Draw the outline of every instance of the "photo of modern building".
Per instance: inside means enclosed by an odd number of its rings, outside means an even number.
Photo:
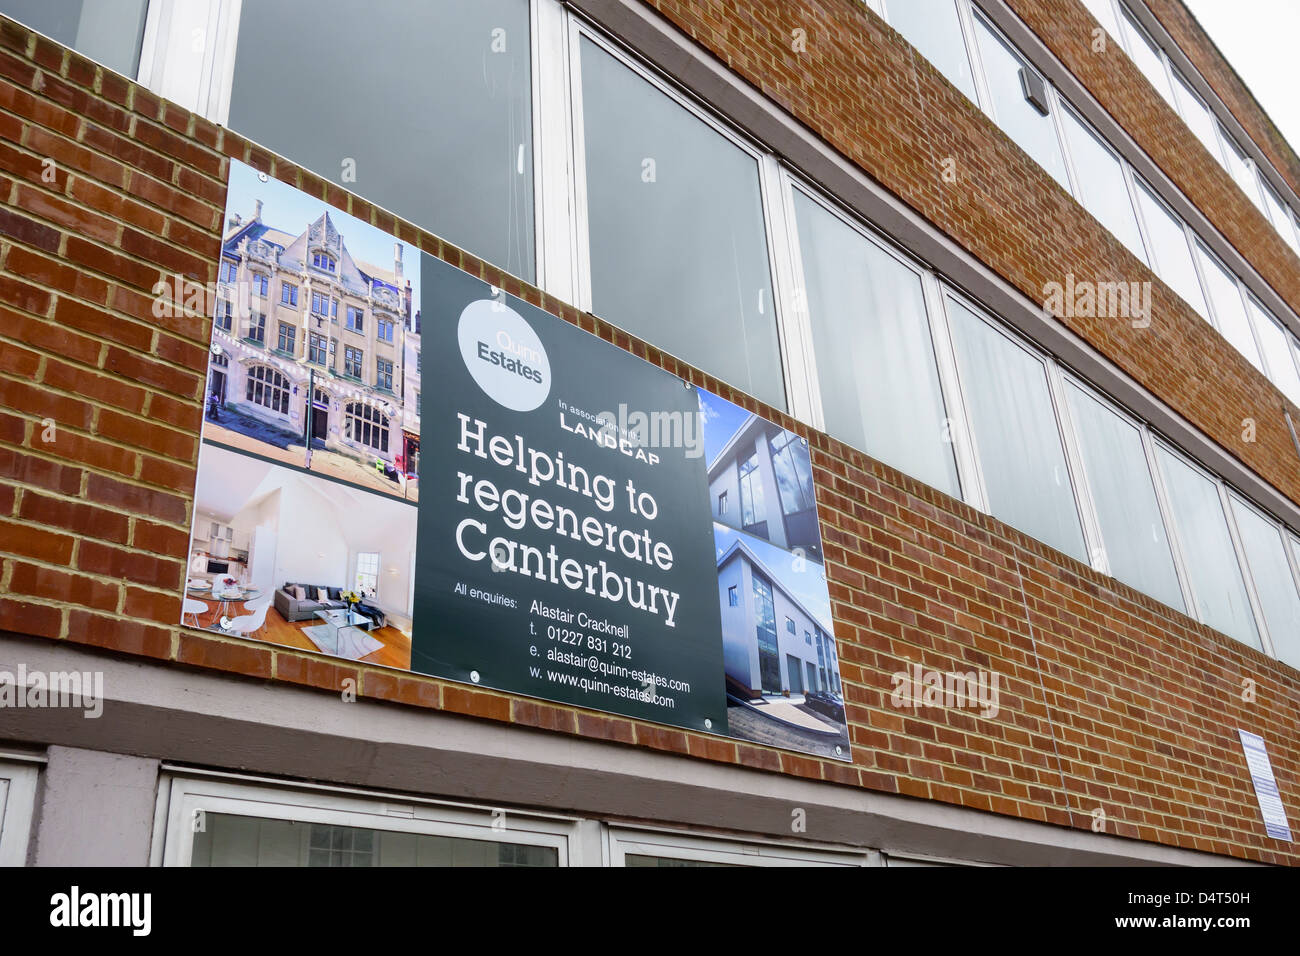
[[[711,507],[714,520],[819,562],[823,561],[814,494],[811,461],[806,440],[717,396],[701,390],[700,397]],[[721,441],[717,433],[732,429]]]
[[[318,470],[411,500],[418,499],[420,322],[418,298],[409,271],[413,268],[418,282],[418,257],[408,265],[404,244],[319,203],[320,215],[287,231],[264,221],[264,196],[272,196],[289,206],[283,184],[261,181],[250,169],[242,166],[233,172],[230,206],[223,242],[207,392],[207,435],[216,440]],[[392,261],[380,266],[356,259],[337,223],[344,220],[369,249],[383,244],[391,248]],[[242,197],[254,195],[251,210],[236,209]]]
[[[835,641],[830,626],[822,566],[803,561],[760,540],[719,526],[714,529],[718,552],[718,582],[729,720],[732,734],[848,760],[849,744]],[[815,613],[800,597],[820,598],[821,610]]]

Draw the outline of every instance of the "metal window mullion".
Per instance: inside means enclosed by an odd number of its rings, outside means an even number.
[[[1236,285],[1249,328],[1251,333],[1262,368],[1260,369],[1267,379],[1277,385],[1278,381],[1276,375],[1272,373],[1269,359],[1265,349],[1262,337],[1256,323],[1255,314],[1251,307],[1250,295],[1244,283],[1236,273],[1229,272]],[[1269,315],[1265,314],[1261,321],[1270,321]],[[1267,313],[1261,302],[1260,307],[1261,312]]]
[[[1135,170],[1131,166],[1121,155],[1119,159],[1127,193],[1135,218],[1135,222],[1139,231],[1139,237],[1145,250],[1147,267],[1159,277],[1158,263],[1153,242],[1146,222],[1139,196]]]
[[[533,139],[535,239],[535,273],[538,287],[566,303],[578,300],[579,276],[577,230],[586,226],[576,214],[575,179],[570,175],[574,146],[573,118],[570,109],[569,71],[571,54],[567,14],[558,0],[532,0],[530,12],[532,61]]]
[[[1238,563],[1250,606],[1256,622],[1258,636],[1264,653],[1272,657],[1276,657],[1261,604],[1258,597],[1253,574],[1232,506],[1233,496],[1224,483],[1216,478],[1212,478],[1219,495]]]
[[[1199,237],[1188,223],[1175,213],[1174,214],[1183,227],[1184,233],[1189,246],[1194,271],[1198,279],[1206,306],[1207,314],[1206,319],[1212,327],[1223,336],[1222,328],[1218,320],[1217,311],[1211,291],[1208,278],[1203,267],[1202,256],[1211,257],[1208,249],[1203,250]]]
[[[995,123],[997,122],[994,102],[979,48],[971,0],[954,0],[957,9],[958,21],[972,74],[979,106]]]
[[[584,311],[592,312],[592,293],[589,224],[585,159],[585,118],[583,108],[581,66],[581,40],[583,33],[580,22],[572,13],[568,13],[567,50],[571,129],[569,140],[571,146],[570,167],[572,187],[572,208],[574,214],[571,247],[576,273],[573,304]]]
[[[1193,619],[1201,620],[1197,599],[1190,572],[1190,563],[1181,543],[1171,502],[1159,464],[1156,439],[1147,426],[1140,425],[1139,430],[1158,505],[1185,605],[1184,612]]]
[[[1090,565],[1096,571],[1110,575],[1111,571],[1096,509],[1087,480],[1080,445],[1066,394],[1064,378],[1060,367],[1052,358],[1043,361],[1050,395],[1066,461],[1068,478],[1070,479]]]
[[[779,327],[791,415],[819,430],[825,431],[824,409],[822,405],[819,372],[816,360],[807,283],[794,204],[795,183],[792,174],[772,158],[768,158],[775,170],[775,191],[770,204],[780,217],[780,241],[774,242],[777,262],[776,288],[781,305]]]
[[[928,313],[938,372],[948,420],[950,438],[953,442],[963,500],[969,505],[987,514],[991,514],[987,489],[980,463],[977,440],[964,394],[948,310],[952,295],[936,275],[927,271],[922,274],[923,291]]]
[[[1050,114],[1049,118],[1055,131],[1066,172],[1071,194],[1083,207],[1091,213],[1085,198],[1064,125],[1062,101],[1054,85],[1044,79],[1044,84],[1047,91]],[[1076,117],[1077,122],[1083,122]]]

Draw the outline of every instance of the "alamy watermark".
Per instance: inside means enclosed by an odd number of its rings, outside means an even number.
[[[1147,281],[1103,281],[1077,280],[1073,273],[1067,273],[1064,283],[1052,281],[1043,285],[1044,308],[1049,315],[1065,318],[1107,318],[1128,319],[1133,328],[1148,328],[1151,324],[1151,283]]]
[[[85,718],[94,719],[103,714],[103,672],[28,671],[25,664],[19,664],[17,673],[0,669],[0,709],[11,708],[70,708],[83,710]]]
[[[999,673],[990,671],[950,672],[923,669],[920,664],[912,664],[908,668],[894,673],[891,677],[894,688],[889,698],[895,708],[963,708],[978,709],[983,717],[995,718],[999,712]]]

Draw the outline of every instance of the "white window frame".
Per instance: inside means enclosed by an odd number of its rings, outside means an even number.
[[[26,866],[32,828],[39,771],[44,758],[30,755],[0,752],[0,867]]]
[[[794,275],[798,277],[798,298],[789,305],[786,314],[791,317],[792,334],[801,338],[805,367],[801,370],[808,389],[809,424],[821,431],[826,431],[819,374],[815,358],[811,312],[808,301],[795,206],[795,191],[818,205],[852,231],[916,276],[920,284],[932,351],[935,359],[941,400],[949,423],[958,481],[962,499],[980,509],[985,500],[969,429],[964,400],[958,385],[950,337],[940,302],[939,282],[933,271],[895,248],[891,242],[818,189],[788,170],[782,170],[782,197],[788,231],[790,256]]]
[[[587,39],[647,83],[754,160],[758,180],[768,268],[773,295],[772,311],[782,371],[782,383],[787,413],[808,424],[807,379],[800,335],[787,324],[783,305],[793,293],[788,265],[782,266],[782,250],[789,250],[789,231],[783,215],[779,164],[772,154],[737,131],[692,98],[675,87],[576,13],[569,12],[569,70],[572,117],[571,167],[575,207],[574,234],[578,281],[575,305],[584,311],[592,312],[592,294],[589,219],[585,157],[585,122],[582,99],[581,40]],[[602,316],[603,320],[617,326],[613,320]]]
[[[1227,510],[1240,560],[1245,573],[1245,578],[1265,654],[1276,659],[1281,659],[1277,653],[1259,595],[1253,570],[1242,537],[1233,505],[1238,505],[1252,512],[1270,526],[1278,535],[1294,586],[1300,596],[1300,574],[1297,570],[1296,557],[1288,539],[1292,536],[1286,526],[1264,510],[1258,507],[1230,486],[1222,485],[1224,494],[1229,504]]]
[[[655,856],[683,860],[754,867],[848,866],[855,867],[878,865],[878,854],[871,850],[847,848],[833,849],[815,844],[773,841],[683,832],[666,828],[610,824],[605,830],[603,862],[606,866],[625,867],[628,855]]]
[[[165,768],[155,812],[152,866],[191,866],[195,831],[202,827],[203,814],[212,813],[330,825],[550,848],[556,850],[558,866],[572,865],[578,855],[578,819],[568,816],[372,792],[353,788],[290,784],[265,778],[202,773],[178,768]]]
[[[1194,260],[1210,314],[1210,322],[1228,344],[1233,345],[1225,331],[1215,303],[1208,277],[1205,273],[1201,259],[1202,255],[1226,274],[1232,281],[1237,291],[1250,333],[1261,363],[1257,365],[1233,346],[1234,350],[1244,358],[1268,379],[1267,366],[1261,341],[1246,297],[1248,293],[1242,279],[1210,250],[1207,244],[1197,236],[1194,245]]]

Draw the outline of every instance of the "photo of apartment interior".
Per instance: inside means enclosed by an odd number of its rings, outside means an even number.
[[[409,669],[417,513],[411,504],[207,444],[201,450],[183,617],[184,624],[377,664]]]

